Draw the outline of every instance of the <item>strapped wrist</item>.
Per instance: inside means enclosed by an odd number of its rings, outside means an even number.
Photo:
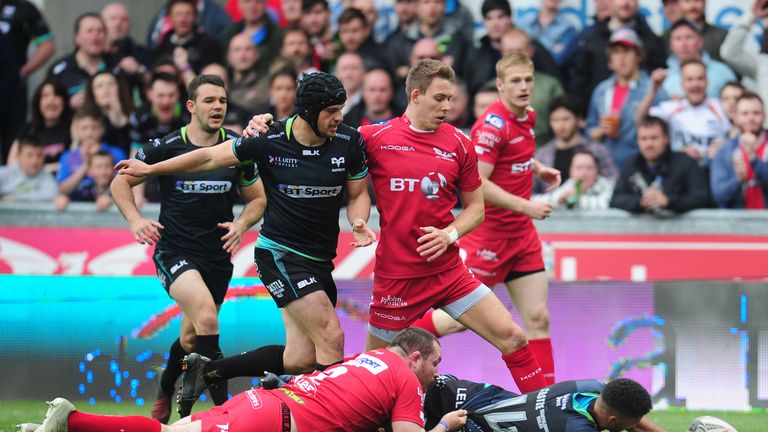
[[[449,244],[453,244],[454,243],[458,240],[459,236],[458,230],[454,227],[450,226],[443,230],[443,231],[447,233],[449,237]],[[447,229],[452,228],[450,231]]]
[[[441,419],[438,423],[440,425],[444,427],[446,432],[449,432],[450,430],[450,429],[449,425],[445,421]]]

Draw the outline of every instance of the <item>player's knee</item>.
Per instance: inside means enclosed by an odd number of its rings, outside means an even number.
[[[191,334],[182,335],[179,340],[181,345],[185,352],[189,353],[193,352],[196,342],[196,333],[189,333]]]
[[[515,351],[525,346],[527,342],[527,337],[520,327],[514,325],[506,327],[497,333],[497,345],[503,353],[507,353]]]
[[[338,326],[328,326],[322,333],[321,337],[322,341],[321,343],[331,350],[340,352],[343,351],[344,343],[344,337],[343,330]]]
[[[550,325],[550,318],[549,313],[547,308],[544,304],[543,306],[536,308],[532,310],[528,317],[528,324],[531,330],[548,330]]]
[[[198,317],[196,317],[195,322],[195,327],[196,333],[201,334],[219,334],[219,323],[217,314],[215,310],[211,311],[207,311],[200,313]]]
[[[287,373],[296,374],[301,374],[310,373],[315,370],[315,356],[303,356],[305,357],[287,358],[284,359],[284,368]]]

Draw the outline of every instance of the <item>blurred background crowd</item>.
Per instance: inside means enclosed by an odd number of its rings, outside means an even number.
[[[664,0],[661,32],[650,25],[637,0],[594,0],[594,15],[583,25],[564,14],[559,0],[541,0],[536,9],[516,20],[515,5],[508,0],[470,0],[480,15],[473,14],[463,0],[393,0],[394,24],[384,26],[378,17],[382,10],[376,0],[342,0],[336,8],[325,0],[169,0],[144,25],[145,40],[136,40],[129,6],[120,2],[107,3],[100,10],[80,11],[72,24],[74,49],[64,53],[42,10],[29,0],[0,0],[0,201],[45,201],[64,211],[71,201],[91,201],[101,211],[112,205],[109,188],[115,162],[134,155],[143,145],[188,123],[185,86],[198,74],[217,74],[226,80],[229,99],[225,125],[238,133],[253,114],[270,112],[278,120],[294,114],[296,81],[303,74],[319,70],[337,74],[348,93],[343,122],[354,127],[383,121],[402,114],[407,102],[403,84],[409,67],[422,59],[437,59],[453,66],[457,73],[449,123],[467,132],[497,96],[495,62],[515,50],[531,57],[535,67],[535,88],[531,104],[536,111],[537,160],[561,170],[564,184],[552,191],[537,183],[534,199],[545,200],[559,208],[599,209],[613,207],[636,213],[675,214],[698,208],[765,208],[768,197],[768,153],[763,100],[768,96],[768,38],[763,37],[763,19],[768,17],[768,0],[746,3],[728,29],[710,23],[705,0]],[[150,182],[138,193],[139,203],[158,201],[157,187]],[[44,79],[32,86],[29,75],[44,70]]]

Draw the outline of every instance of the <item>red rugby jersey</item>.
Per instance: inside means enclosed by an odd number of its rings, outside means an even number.
[[[287,385],[271,391],[287,404],[300,431],[352,431],[373,430],[391,421],[405,421],[424,426],[423,401],[423,390],[416,376],[399,356],[391,351],[384,349],[364,353],[352,360],[328,368],[324,371],[294,377]]]
[[[452,223],[454,218],[451,212],[457,202],[456,188],[462,191],[473,191],[482,185],[477,168],[477,156],[468,138],[453,126],[442,124],[436,131],[421,131],[414,128],[408,118],[404,115],[388,122],[374,125],[362,126],[359,130],[365,141],[368,158],[368,166],[373,185],[380,217],[381,234],[376,253],[375,273],[386,278],[399,279],[428,276],[440,273],[461,263],[457,247],[453,245],[439,258],[431,262],[417,253],[418,238],[424,234],[420,227],[432,226],[441,229]]]
[[[534,176],[535,133],[536,113],[532,108],[528,108],[525,117],[519,118],[503,105],[503,101],[499,100],[489,106],[471,128],[471,137],[479,161],[495,165],[489,179],[507,192],[526,199],[531,199]],[[499,208],[486,203],[484,221],[476,230],[478,234],[492,232],[496,235],[509,238],[523,235],[527,229],[534,229],[531,218],[523,214]]]

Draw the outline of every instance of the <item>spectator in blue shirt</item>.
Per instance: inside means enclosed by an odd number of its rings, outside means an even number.
[[[577,29],[561,14],[558,7],[561,0],[541,0],[541,5],[539,11],[535,13],[528,14],[521,18],[518,23],[519,27],[528,33],[531,38],[540,42],[552,56],[558,65],[563,65],[567,59],[570,49],[571,44],[573,44],[578,33]]]
[[[704,50],[704,40],[700,30],[697,25],[686,19],[682,19],[675,22],[670,29],[670,48],[671,54],[667,60],[668,75],[662,87],[670,98],[683,97],[684,93],[681,81],[681,64],[687,60],[698,58],[706,65],[708,85],[707,94],[712,97],[718,97],[721,89],[726,82],[736,80],[736,75],[726,64],[712,58],[708,52]]]
[[[752,92],[745,92],[737,101],[735,121],[743,132],[740,136],[722,145],[711,164],[711,188],[714,199],[719,208],[730,208],[764,209],[768,200],[768,153],[766,147],[768,135],[763,128],[765,117],[763,102],[758,95]]]

